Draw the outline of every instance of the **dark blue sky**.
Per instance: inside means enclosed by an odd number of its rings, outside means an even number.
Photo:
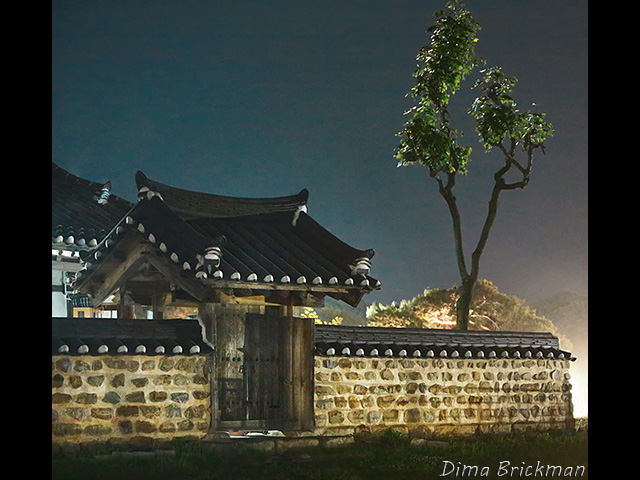
[[[393,155],[410,101],[404,96],[414,83],[415,54],[429,41],[425,31],[445,1],[381,0],[308,1],[87,1],[52,0],[52,160],[76,175],[98,182],[112,180],[114,193],[135,200],[134,173],[140,168],[148,177],[182,188],[235,196],[280,196],[310,189],[309,214],[340,238],[357,248],[375,248],[372,274],[381,280],[383,288],[364,299],[385,303],[417,295],[428,287],[449,287],[458,282],[449,213],[425,167],[397,168]],[[532,301],[564,291],[587,295],[587,1],[471,0],[465,4],[483,28],[479,33],[478,54],[520,80],[513,94],[524,110],[534,101],[556,129],[556,136],[547,142],[546,156],[537,155],[530,185],[524,190],[503,193],[497,219],[482,260],[480,277],[493,281],[501,291]],[[462,210],[465,241],[470,256],[484,219],[493,174],[502,159],[483,153],[469,122],[460,115],[455,124],[466,131],[466,141],[474,148],[468,176],[459,181],[456,191]],[[455,99],[461,114],[473,100],[472,77]]]

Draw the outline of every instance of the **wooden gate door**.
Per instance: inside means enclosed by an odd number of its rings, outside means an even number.
[[[244,385],[244,338],[245,324],[244,320],[246,309],[241,306],[233,305],[218,305],[216,309],[216,344],[215,353],[216,357],[217,401],[220,422],[238,422],[246,420],[246,389]]]
[[[260,315],[248,314],[246,318],[245,341],[244,349],[245,355],[245,379],[247,387],[247,415],[249,420],[268,420],[273,424],[280,424],[291,418],[291,404],[289,392],[291,368],[291,354],[286,348],[291,342],[287,342],[289,322],[284,317],[267,317]]]
[[[218,371],[219,401],[221,426],[262,429],[310,429],[313,425],[313,324],[311,319],[295,318],[247,313],[242,322],[233,321],[234,326],[226,321],[224,340],[219,346]]]

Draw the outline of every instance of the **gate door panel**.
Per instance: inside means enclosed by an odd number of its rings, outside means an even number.
[[[220,421],[240,421],[246,419],[246,410],[245,406],[246,396],[244,377],[244,318],[246,310],[242,306],[228,305],[219,305],[217,311],[218,319],[216,329],[217,340],[216,353],[217,386],[219,415]]]
[[[313,324],[311,319],[305,319],[247,313],[236,306],[227,306],[218,318],[217,327],[218,401],[221,427],[230,426],[246,428],[277,429],[288,429],[309,428],[313,423]]]
[[[269,317],[248,314],[246,318],[244,356],[245,364],[245,380],[247,384],[247,398],[248,420],[286,420],[290,418],[290,402],[287,395],[290,380],[291,360],[289,352],[285,351],[285,344],[290,343],[288,332],[290,323],[285,317]]]

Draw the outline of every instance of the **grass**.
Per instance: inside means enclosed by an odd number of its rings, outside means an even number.
[[[447,446],[429,444],[417,446],[410,445],[408,436],[390,430],[372,441],[355,443],[335,448],[313,448],[293,450],[277,455],[251,450],[235,450],[231,452],[201,451],[197,443],[178,443],[173,447],[174,455],[114,455],[98,448],[78,454],[55,454],[52,459],[52,478],[69,480],[90,478],[94,480],[128,479],[145,480],[183,479],[188,480],[237,479],[366,480],[397,478],[475,478],[468,469],[463,476],[463,465],[478,466],[476,474],[479,478],[522,478],[526,475],[517,470],[497,477],[499,463],[509,461],[511,466],[533,465],[532,473],[538,461],[544,465],[559,465],[563,467],[585,465],[585,474],[580,478],[588,478],[587,457],[588,435],[567,436],[558,434],[491,436],[481,436],[450,441]],[[442,476],[445,467],[458,470]],[[480,476],[482,467],[489,467],[487,475]]]

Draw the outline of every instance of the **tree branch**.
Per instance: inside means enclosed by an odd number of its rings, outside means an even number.
[[[501,186],[500,185],[501,190],[513,190],[519,188],[525,188],[528,182],[528,177],[527,179],[523,179],[522,181],[510,183],[508,184],[503,182]]]
[[[515,146],[515,141],[511,138],[511,147],[508,152],[502,143],[494,145],[502,151],[505,157],[506,161],[515,165],[518,170],[524,175],[528,175],[528,168],[523,167],[514,157],[513,154]]]
[[[475,318],[486,319],[493,323],[494,327],[494,330],[500,330],[499,325],[497,321],[489,315],[487,314],[477,314],[473,312],[470,312],[470,316],[471,318]]]
[[[477,280],[479,269],[480,258],[485,247],[492,227],[497,214],[498,202],[499,196],[502,189],[502,176],[497,177],[498,173],[496,173],[496,180],[489,203],[487,215],[476,248],[472,254],[471,272],[470,276]],[[508,163],[502,170],[508,171],[510,165]]]
[[[501,191],[506,190],[513,190],[519,188],[525,188],[529,181],[529,176],[531,171],[533,156],[532,158],[533,149],[537,147],[528,142],[527,145],[527,164],[525,168],[517,162],[513,157],[513,151],[515,147],[515,141],[511,138],[511,147],[508,152],[501,142],[498,146],[505,156],[505,165],[494,174],[494,178],[495,182],[491,197],[485,222],[475,250],[472,254],[471,273],[471,277],[477,278],[479,271],[479,261],[488,239],[490,231],[492,227],[497,214],[498,202]],[[518,182],[506,183],[504,177],[508,172],[513,164],[522,173],[522,180]]]
[[[438,183],[439,191],[447,205],[452,219],[454,234],[455,250],[458,268],[461,280],[463,280],[468,277],[468,272],[464,256],[461,227],[461,219],[457,204],[456,197],[454,196],[452,191],[455,184],[455,173],[449,173],[447,176],[447,184],[445,185],[441,178],[433,176]]]

